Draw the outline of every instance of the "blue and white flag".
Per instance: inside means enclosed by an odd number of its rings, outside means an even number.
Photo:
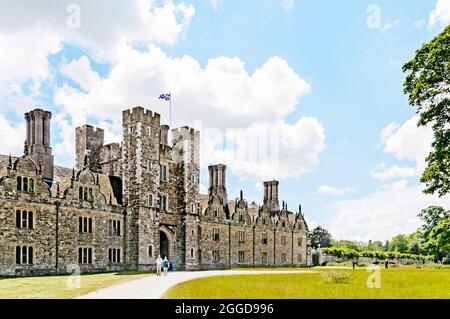
[[[163,99],[167,101],[170,101],[171,97],[171,93],[167,93],[169,94],[161,94],[159,97],[159,99]]]

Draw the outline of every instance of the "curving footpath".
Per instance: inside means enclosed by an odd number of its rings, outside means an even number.
[[[233,275],[250,275],[273,274],[291,274],[310,273],[315,271],[291,270],[280,271],[274,270],[214,270],[210,271],[206,271],[188,272],[184,271],[176,272],[171,272],[166,276],[150,276],[143,278],[134,280],[104,288],[86,295],[80,296],[76,299],[160,299],[168,289],[180,283],[194,279],[214,276]]]

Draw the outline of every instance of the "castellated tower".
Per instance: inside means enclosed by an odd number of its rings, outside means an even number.
[[[215,165],[208,166],[209,176],[209,184],[208,195],[210,196],[214,195],[218,195],[224,205],[226,205],[228,201],[226,185],[226,165],[220,164]]]
[[[104,129],[94,127],[90,125],[85,125],[76,128],[76,161],[75,166],[77,170],[81,170],[84,166],[85,157],[87,156],[90,166],[93,171],[98,171],[100,163],[99,162],[100,155],[100,151],[103,146],[104,142]]]
[[[176,190],[179,224],[177,232],[177,240],[178,262],[183,265],[187,269],[196,269],[198,265],[196,254],[199,248],[199,235],[200,231],[199,218],[199,204],[198,200],[199,188],[200,160],[200,132],[185,126],[178,129],[172,130],[173,146],[172,157],[175,162],[180,179],[177,182],[177,190]]]
[[[30,157],[41,170],[45,182],[51,187],[53,180],[54,161],[52,153],[52,149],[50,146],[50,120],[52,115],[51,112],[40,109],[35,109],[25,114],[26,126],[26,139],[29,149],[28,149]]]
[[[123,134],[122,157],[123,161],[122,172],[124,202],[127,206],[127,220],[126,247],[127,253],[125,262],[130,269],[149,269],[154,262],[155,255],[160,251],[159,242],[159,223],[157,216],[159,211],[160,155],[160,115],[140,107],[134,107],[133,109],[123,111]],[[150,246],[154,254],[150,255],[148,251]]]
[[[272,181],[268,181],[264,182],[264,197],[263,204],[268,207],[269,211],[272,212],[278,211],[280,210],[279,206],[278,193],[278,188],[279,182],[274,180]]]

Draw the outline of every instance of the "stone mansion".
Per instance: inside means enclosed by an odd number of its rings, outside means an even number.
[[[90,272],[118,271],[123,269],[152,270],[159,254],[177,262],[177,268],[191,270],[239,267],[297,267],[306,265],[306,240],[307,226],[300,207],[298,212],[290,212],[284,203],[280,206],[278,196],[278,181],[265,181],[262,206],[246,202],[242,190],[236,199],[228,200],[226,181],[226,166],[221,164],[209,166],[209,186],[207,195],[199,194],[200,159],[200,133],[192,128],[184,127],[172,129],[169,146],[169,126],[160,124],[160,115],[140,107],[123,111],[123,139],[121,143],[104,144],[104,130],[86,125],[76,128],[75,168],[66,168],[54,165],[50,137],[51,112],[35,109],[25,114],[26,128],[25,146],[22,156],[0,155],[0,276],[10,276],[67,273],[75,271]]]

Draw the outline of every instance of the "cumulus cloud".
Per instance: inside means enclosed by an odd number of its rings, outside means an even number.
[[[384,181],[394,178],[407,178],[419,175],[425,166],[425,159],[431,150],[431,144],[433,137],[433,133],[431,127],[417,126],[418,116],[415,116],[401,124],[393,122],[386,126],[380,134],[380,138],[381,144],[385,153],[393,154],[397,161],[405,160],[413,163],[415,166],[408,166],[394,165],[388,166],[384,163],[381,164],[370,174],[376,179]]]
[[[181,1],[168,0],[161,3],[154,0],[136,0],[132,1],[118,0],[110,1],[106,7],[104,2],[81,0],[75,2],[66,0],[58,1],[46,0],[42,1],[16,1],[8,3],[4,2],[0,3],[0,50],[1,54],[0,69],[0,111],[15,111],[19,113],[35,105],[31,99],[40,95],[40,86],[45,80],[47,85],[53,85],[48,56],[60,52],[63,43],[71,43],[100,59],[104,59],[111,63],[115,62],[115,52],[119,52],[123,46],[153,43],[174,44],[187,28],[195,12],[194,7]],[[87,58],[83,57],[76,61],[73,61],[61,71],[80,84],[83,89],[90,89],[99,81],[98,77],[90,68]],[[75,11],[79,13],[79,28],[70,23]]]
[[[281,121],[273,123],[264,123],[254,124],[246,128],[230,129],[222,135],[220,130],[203,130],[202,147],[202,162],[206,164],[217,163],[223,163],[229,165],[234,175],[238,176],[242,179],[257,181],[273,179],[283,179],[287,177],[296,177],[312,171],[317,167],[319,153],[325,149],[325,131],[322,125],[313,117],[301,117],[295,124],[291,125]]]
[[[382,130],[380,138],[384,152],[391,154],[399,161],[406,161],[412,164],[408,166],[396,164],[389,166],[384,163],[380,164],[371,174],[375,179],[382,181],[394,180],[392,182],[382,185],[382,189],[368,194],[362,197],[333,203],[329,208],[336,212],[328,224],[329,229],[336,238],[363,240],[386,240],[400,233],[407,234],[415,231],[420,224],[417,214],[424,208],[431,205],[442,205],[449,208],[450,199],[427,195],[422,192],[422,186],[415,184],[410,186],[409,179],[419,175],[425,165],[425,158],[430,151],[433,135],[430,127],[417,127],[417,115],[411,118],[403,123],[391,123]]]
[[[0,154],[8,154],[19,155],[23,154],[23,150],[25,138],[25,123],[21,123],[15,126],[11,125],[7,119],[4,115],[0,113]]]
[[[446,0],[438,0],[436,3],[435,7],[430,13],[428,19],[428,28],[432,29],[437,26],[445,26],[450,23],[450,1]]]
[[[318,192],[323,194],[332,195],[343,195],[349,193],[354,192],[356,189],[352,187],[348,187],[340,188],[328,185],[323,185],[318,188]]]
[[[169,110],[167,102],[156,99],[161,92],[172,91],[173,126],[189,125],[201,130],[203,163],[228,163],[233,173],[245,179],[254,180],[261,178],[284,178],[288,176],[297,176],[314,170],[318,162],[318,155],[325,147],[325,134],[323,126],[313,117],[303,117],[293,124],[286,124],[283,119],[295,109],[301,97],[310,91],[310,85],[305,81],[280,57],[272,57],[251,73],[246,70],[244,62],[237,57],[231,58],[222,56],[208,60],[206,67],[201,67],[198,61],[191,56],[175,57],[167,56],[160,48],[150,46],[148,51],[139,51],[128,46],[122,48],[119,59],[107,77],[101,78],[92,69],[86,56],[70,62],[62,68],[62,72],[78,83],[87,91],[81,90],[66,84],[55,90],[55,103],[61,106],[71,118],[73,126],[81,125],[89,117],[105,124],[115,121],[118,132],[120,128],[121,111],[126,108],[141,105],[161,114],[163,123],[169,123]],[[269,156],[263,146],[271,148]],[[259,150],[252,148],[260,143]],[[119,138],[120,134],[112,134]]]
[[[419,164],[424,162],[425,158],[431,150],[431,142],[433,138],[433,133],[431,127],[425,126],[417,127],[418,118],[415,116],[405,122],[395,130],[393,130],[391,135],[387,136],[384,145],[384,151],[393,154],[397,160],[406,160],[413,161]]]
[[[280,57],[272,57],[250,75],[243,62],[238,58],[219,57],[210,59],[203,69],[197,60],[190,56],[176,57],[167,56],[162,50],[156,47],[150,47],[149,51],[141,52],[127,46],[120,54],[120,60],[113,67],[108,77],[102,80],[91,90],[82,96],[81,105],[85,106],[87,114],[94,117],[105,118],[113,114],[120,116],[120,112],[126,107],[148,103],[148,107],[162,114],[164,121],[168,122],[169,109],[167,103],[156,99],[161,92],[172,91],[174,121],[176,125],[185,124],[187,120],[192,124],[194,120],[203,120],[207,117],[209,125],[217,127],[239,127],[262,121],[272,122],[280,120],[293,111],[300,98],[310,91],[310,86]],[[70,87],[58,88],[58,96],[73,94]]]
[[[61,73],[74,81],[78,83],[83,90],[88,91],[94,88],[100,81],[100,75],[96,72],[92,70],[90,62],[88,56],[83,56],[78,59],[74,60],[60,68]]]
[[[402,182],[402,186],[398,184],[385,190],[372,193],[357,199],[335,202],[329,208],[337,212],[327,225],[328,229],[336,239],[350,239],[367,241],[369,240],[386,240],[400,233],[406,234],[414,232],[420,225],[420,221],[417,216],[422,209],[432,205],[440,205],[446,207],[450,207],[450,198],[440,198],[422,193],[420,186],[416,186],[406,187],[405,182]]]
[[[117,0],[109,1],[106,6],[104,2],[98,1],[78,0],[75,4],[70,0],[56,1],[17,1],[1,5],[0,16],[0,26],[3,32],[11,33],[16,30],[34,30],[39,27],[43,27],[60,41],[65,41],[79,44],[92,50],[98,55],[110,59],[114,50],[120,43],[134,44],[143,43],[159,43],[172,44],[176,42],[182,33],[188,26],[195,13],[195,8],[191,5],[183,2],[175,3],[171,0],[164,1],[160,6],[156,0]],[[36,37],[36,41],[48,37]]]
[[[397,165],[388,166],[384,163],[380,165],[371,173],[372,177],[378,180],[384,181],[395,178],[406,178],[410,177],[417,176],[420,172],[417,167],[404,167]]]

